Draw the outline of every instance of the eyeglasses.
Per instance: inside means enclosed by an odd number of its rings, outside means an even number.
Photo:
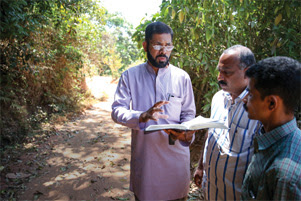
[[[156,45],[152,45],[153,48],[158,51],[164,48],[164,50],[168,51],[172,51],[174,47],[175,46],[166,46]]]

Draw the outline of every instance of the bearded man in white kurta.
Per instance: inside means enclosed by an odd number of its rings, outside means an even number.
[[[131,68],[127,70],[121,75],[115,95],[115,99],[112,105],[112,119],[116,122],[132,129],[130,190],[134,192],[136,200],[172,200],[185,198],[189,192],[190,172],[190,158],[189,145],[193,139],[194,132],[185,133],[174,130],[164,130],[145,134],[144,130],[147,126],[155,124],[182,123],[195,118],[195,105],[193,91],[191,81],[189,76],[184,70],[169,64],[169,57],[173,48],[172,41],[173,33],[170,27],[161,22],[154,22],[147,26],[145,33],[145,40],[143,44],[144,49],[147,53],[148,60],[147,62]],[[169,144],[169,135],[172,135],[175,141],[173,146]]]

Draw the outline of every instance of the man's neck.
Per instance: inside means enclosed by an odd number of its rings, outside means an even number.
[[[157,75],[160,68],[155,67],[148,61],[147,63],[150,65],[155,72],[156,76]],[[168,67],[168,66],[167,64],[164,68]]]
[[[231,101],[233,105],[235,103],[235,99],[239,97],[239,96],[242,92],[238,94],[234,94],[232,93],[230,94],[232,99],[232,101]]]
[[[265,121],[262,121],[263,127],[265,131],[265,132],[269,132],[275,129],[276,128],[281,126],[285,124],[294,119],[294,114],[285,114],[283,115],[279,115],[272,117]]]

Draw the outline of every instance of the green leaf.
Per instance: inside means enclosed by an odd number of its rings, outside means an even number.
[[[286,4],[285,6],[285,10],[288,17],[290,18],[291,14],[291,10],[289,4]]]
[[[166,18],[169,14],[169,10],[170,6],[167,6],[164,11],[164,15]]]
[[[282,19],[282,14],[280,13],[275,19],[275,23],[274,21],[275,25],[276,25],[280,24],[279,23]]]
[[[207,44],[209,42],[212,36],[211,33],[211,31],[208,27],[206,30],[206,38]]]
[[[172,19],[174,19],[176,15],[176,13],[175,9],[172,9]]]
[[[208,5],[208,0],[204,0],[203,3],[203,8],[207,9]]]
[[[179,19],[180,23],[182,23],[184,19],[184,12],[181,10],[179,14]]]

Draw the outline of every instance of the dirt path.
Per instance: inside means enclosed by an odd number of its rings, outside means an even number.
[[[108,97],[107,101],[94,104],[93,107],[85,111],[85,114],[77,118],[62,125],[56,125],[51,135],[44,136],[46,140],[38,145],[36,144],[26,144],[28,152],[21,154],[14,162],[12,167],[10,167],[11,174],[5,176],[11,188],[19,188],[18,194],[11,196],[20,200],[134,200],[133,193],[129,191],[130,155],[130,129],[116,124],[111,119],[111,104],[113,100],[113,93],[115,92],[116,84],[110,82],[110,78],[101,79],[98,77],[88,82],[88,87],[95,86],[98,88],[91,92],[98,98],[104,95]],[[199,200],[200,191],[192,185],[189,200]]]
[[[129,184],[130,140],[130,129],[116,125],[111,119],[110,115],[111,109],[110,105],[112,100],[111,95],[107,102],[101,102],[96,104],[77,120],[56,127],[56,136],[51,137],[48,141],[50,149],[46,152],[47,156],[43,162],[47,164],[43,169],[43,173],[39,176],[31,180],[26,186],[26,190],[20,196],[19,200],[116,200],[134,200],[132,194],[128,188]],[[113,89],[115,85],[110,85],[110,90],[106,93],[110,93]]]

